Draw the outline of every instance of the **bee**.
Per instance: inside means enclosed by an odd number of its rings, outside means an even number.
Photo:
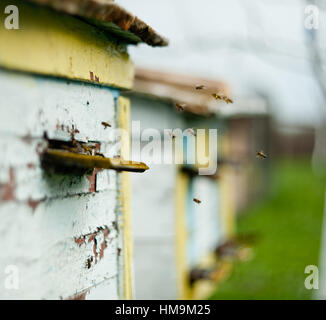
[[[182,103],[176,103],[175,105],[178,111],[180,112],[185,110],[186,104]]]
[[[267,157],[266,153],[265,155],[263,151],[259,151],[258,153],[257,151],[257,157],[263,158],[266,159]]]
[[[104,121],[100,123],[104,126],[104,129],[108,128],[106,127],[111,127],[111,125],[107,122]]]
[[[233,99],[232,101],[229,97],[223,96],[223,99],[227,104],[232,103],[233,103]]]
[[[169,134],[172,139],[175,139],[176,137],[176,135],[171,131],[169,131]]]
[[[203,85],[196,85],[195,89],[198,90],[206,89],[205,88],[205,86]]]
[[[215,93],[213,93],[212,96],[217,100],[224,100],[227,104],[232,103],[233,103],[233,100],[228,97],[227,96]]]
[[[74,129],[73,131],[73,135],[74,134],[80,133],[78,129]]]
[[[217,100],[222,100],[223,98],[223,96],[219,94],[215,93],[213,93],[212,96]]]
[[[92,152],[91,148],[84,144],[81,144],[81,148],[88,154],[91,155],[92,153]]]
[[[196,134],[194,130],[195,129],[190,128],[186,130],[188,131],[187,132],[192,135],[195,136],[196,136]]]
[[[101,153],[97,152],[95,154],[96,156],[100,156],[104,158],[106,157]]]
[[[198,204],[200,204],[202,201],[197,198],[193,198],[193,201]]]

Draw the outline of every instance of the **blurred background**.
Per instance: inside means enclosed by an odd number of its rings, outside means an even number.
[[[208,298],[215,299],[324,299],[326,294],[326,225],[323,221],[325,200],[326,118],[325,104],[326,94],[325,52],[323,41],[326,36],[324,21],[326,9],[326,1],[272,0],[221,0],[217,1],[173,0],[158,1],[142,0],[118,0],[121,5],[146,21],[154,28],[169,38],[169,47],[154,49],[141,45],[129,49],[136,67],[193,77],[222,81],[230,87],[230,95],[234,101],[248,101],[252,97],[263,100],[270,118],[268,122],[268,147],[262,143],[256,146],[268,152],[269,174],[265,176],[261,187],[267,189],[262,194],[236,207],[236,224],[237,234],[255,234],[258,240],[252,242],[250,259],[235,263],[235,267],[215,287]],[[308,290],[304,285],[306,275],[305,268],[309,265],[319,266],[319,290]],[[241,121],[230,123],[239,133],[234,140],[241,139]],[[255,152],[251,152],[252,161],[257,162]],[[137,241],[135,259],[137,265]],[[235,142],[234,153],[238,152]],[[136,293],[137,289],[137,275],[136,271]]]

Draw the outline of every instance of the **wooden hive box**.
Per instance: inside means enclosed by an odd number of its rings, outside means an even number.
[[[199,154],[203,156],[208,149],[208,129],[218,129],[218,140],[215,146],[217,158],[223,158],[226,128],[223,118],[218,115],[220,104],[212,98],[211,94],[217,90],[228,93],[228,87],[221,82],[137,68],[135,80],[134,91],[128,94],[132,103],[131,117],[134,128],[140,128],[133,131],[133,138],[137,144],[141,139],[141,152],[146,149],[152,128],[157,134],[152,140],[163,147],[160,158],[146,158],[146,154],[134,154],[133,159],[150,162],[150,170],[140,176],[134,175],[131,180],[132,190],[135,284],[135,295],[137,299],[188,299],[205,298],[216,286],[216,281],[201,279],[191,280],[191,274],[199,268],[207,269],[216,267],[217,258],[214,251],[220,242],[234,234],[235,229],[234,212],[230,195],[231,182],[227,174],[228,168],[220,166],[218,176],[206,175],[198,175],[198,163],[187,164],[187,150],[194,150],[198,144],[200,148]],[[170,153],[163,149],[165,142],[171,140],[170,130],[180,129],[184,134],[182,138],[183,144],[179,144],[177,137],[171,142],[172,148]],[[190,128],[197,129],[205,129],[205,133],[194,136],[186,130]],[[185,112],[179,112],[176,108],[175,103],[186,103]],[[207,89],[199,91],[195,89],[196,84],[204,84]],[[175,162],[173,158],[177,153],[180,163]],[[193,202],[194,197],[201,200],[200,204]],[[164,159],[170,159],[170,163],[164,162]],[[190,151],[190,156],[195,155]],[[181,153],[184,157],[180,158]]]
[[[134,74],[133,67],[127,51],[127,45],[143,42],[153,46],[167,45],[166,41],[146,24],[111,1],[102,2],[95,0],[80,1],[38,0],[28,1],[18,0],[8,1],[0,1],[0,13],[6,12],[0,19],[0,143],[2,154],[0,161],[0,239],[1,243],[0,264],[0,299],[132,299],[132,274],[131,270],[132,242],[130,231],[130,215],[128,171],[143,171],[147,169],[146,165],[129,162],[129,100],[121,96],[122,90],[131,88]],[[14,13],[19,12],[19,28],[15,29],[13,18]],[[116,134],[119,128],[128,135]]]

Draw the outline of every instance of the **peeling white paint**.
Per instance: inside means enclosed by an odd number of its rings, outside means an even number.
[[[96,184],[96,192],[90,192],[90,182],[87,176],[82,177],[45,173],[40,166],[40,159],[36,149],[40,143],[44,143],[42,138],[45,130],[49,138],[70,140],[70,134],[67,129],[73,126],[80,131],[74,137],[82,141],[101,141],[100,153],[112,157],[120,152],[120,144],[111,133],[111,128],[105,129],[101,124],[102,120],[110,123],[114,129],[117,125],[114,95],[118,93],[108,88],[81,83],[9,72],[1,70],[0,75],[0,149],[2,155],[0,161],[0,299],[65,299],[72,298],[86,292],[85,298],[117,299],[122,296],[118,284],[119,275],[122,271],[118,264],[118,253],[119,233],[115,226],[118,213],[118,172],[106,170],[97,173]],[[19,290],[5,290],[4,283],[7,276],[4,271],[7,265],[15,265],[19,268]],[[11,193],[7,200],[4,195],[8,189]]]

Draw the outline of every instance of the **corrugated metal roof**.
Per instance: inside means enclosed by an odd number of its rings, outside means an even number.
[[[27,1],[42,5],[47,6],[55,10],[63,12],[71,15],[75,15],[88,20],[91,23],[102,29],[107,30],[125,38],[130,43],[134,43],[143,42],[151,46],[164,46],[168,45],[168,40],[160,35],[147,24],[111,0],[29,0]]]

